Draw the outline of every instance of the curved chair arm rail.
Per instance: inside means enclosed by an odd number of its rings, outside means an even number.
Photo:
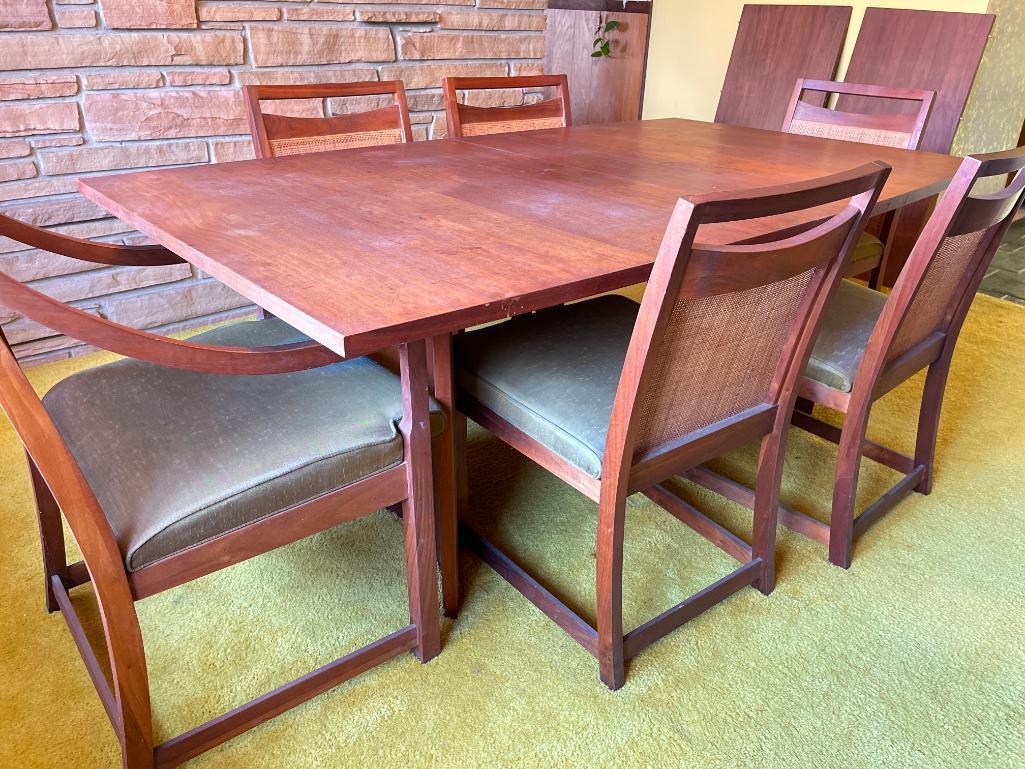
[[[129,246],[96,242],[56,233],[20,221],[0,213],[0,234],[29,246],[79,260],[118,266],[158,266],[182,263],[183,259],[162,246],[156,245]]]
[[[99,348],[151,363],[203,373],[245,375],[259,375],[288,373],[321,367],[344,360],[341,356],[314,341],[267,347],[243,348],[207,345],[164,337],[118,324],[67,305],[31,288],[0,272],[0,304],[52,329]]]

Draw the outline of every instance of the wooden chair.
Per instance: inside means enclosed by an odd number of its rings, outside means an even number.
[[[821,332],[799,388],[799,398],[793,424],[839,445],[830,524],[782,507],[780,520],[789,527],[828,546],[830,562],[848,569],[854,540],[912,490],[925,494],[931,492],[936,441],[945,385],[957,338],[977,289],[1025,194],[1025,149],[967,157],[931,216],[894,288],[889,296],[844,280],[825,315]],[[923,369],[928,369],[919,414],[915,453],[912,458],[865,439],[872,403]],[[857,516],[854,509],[860,465],[863,456],[899,471],[905,477]],[[745,487],[700,467],[687,477],[750,507],[754,497]],[[972,197],[969,192],[979,179],[1015,173],[1013,181],[1000,192]],[[811,415],[815,402],[846,414],[841,430]]]
[[[373,81],[369,82],[274,86],[251,85],[245,88],[246,106],[256,157],[263,158],[414,141],[402,81]],[[262,112],[261,101],[334,98],[391,94],[396,101],[393,105],[355,114],[324,117],[292,117]]]
[[[890,170],[880,162],[830,177],[765,189],[687,197],[678,202],[667,229],[641,306],[621,296],[605,296],[528,315],[457,337],[455,355],[459,410],[598,504],[597,565],[597,628],[592,627],[477,531],[465,535],[484,560],[599,660],[601,681],[614,690],[624,684],[624,660],[743,587],[753,585],[767,595],[773,589],[776,516],[783,452],[798,380],[809,355],[821,311]],[[624,635],[622,624],[623,525],[626,496],[640,491],[743,564],[706,589]],[[754,540],[750,546],[662,486],[663,481],[756,438],[761,440]],[[711,246],[694,245],[702,224],[743,220],[797,211],[839,201],[847,202],[840,212],[798,235],[752,245]]]
[[[439,652],[430,443],[428,392],[424,342],[411,343],[400,348],[401,380],[366,358],[344,360],[275,319],[233,324],[181,342],[125,327],[65,305],[0,273],[0,304],[53,329],[131,359],[89,369],[61,381],[40,401],[3,337],[0,347],[0,403],[26,446],[42,543],[47,610],[62,612],[122,747],[124,768],[173,767],[401,653],[411,650],[425,663]],[[134,602],[394,503],[401,503],[404,517],[410,623],[396,632],[162,744],[154,745],[146,661]],[[125,247],[69,238],[0,216],[0,234],[34,247],[103,265],[165,265],[181,259],[158,246]],[[111,675],[108,681],[68,597],[72,588],[91,583],[100,608]],[[67,564],[61,518],[64,513],[84,560]]]
[[[569,89],[566,75],[537,75],[533,76],[494,77],[450,77],[444,79],[443,84],[448,135],[454,137],[468,137],[501,133],[564,127],[571,125]],[[507,107],[480,107],[461,104],[458,99],[458,90],[483,90],[555,87],[557,96],[535,104]]]
[[[936,94],[929,90],[849,83],[811,79],[798,79],[782,127],[783,132],[914,150],[918,149]],[[868,233],[863,235],[852,256],[852,265],[845,271],[849,276],[870,273],[870,285],[877,287],[884,272],[899,214],[899,209],[883,216],[879,229],[879,237]],[[913,111],[877,114],[843,111],[801,100],[809,92],[823,94],[826,100],[832,94],[911,103],[918,105]]]

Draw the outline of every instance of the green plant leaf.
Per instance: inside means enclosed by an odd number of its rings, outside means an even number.
[[[604,29],[604,32],[608,33],[616,29],[620,26],[620,22],[615,20],[606,22]]]
[[[594,41],[592,45],[593,47],[597,47],[598,46],[604,42],[604,39],[600,37],[597,37]]]
[[[599,50],[597,50],[591,53],[591,57],[601,57],[605,55]]]
[[[609,41],[605,41],[601,48],[602,54],[605,56],[610,56],[611,52],[610,43]]]

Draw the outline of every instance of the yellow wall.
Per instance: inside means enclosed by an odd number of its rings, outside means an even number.
[[[1025,55],[1022,51],[1021,41],[1025,38],[1025,2],[1021,0],[990,0],[988,12],[995,14],[996,18],[990,41],[981,63],[959,128],[953,143],[952,154],[962,155],[971,152],[989,152],[1007,149],[1017,145],[1025,117]]]
[[[644,118],[681,117],[705,120],[713,119],[741,13],[745,0],[655,0],[654,4],[643,114]],[[913,9],[971,12],[986,12],[989,0],[787,0],[792,3],[848,5],[854,8],[840,68],[841,80],[866,7],[895,7]],[[781,0],[746,0],[751,3],[779,2]]]

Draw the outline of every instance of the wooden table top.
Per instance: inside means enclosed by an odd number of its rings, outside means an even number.
[[[675,201],[682,195],[790,182],[841,171],[878,158],[895,167],[875,212],[881,213],[942,191],[958,167],[959,158],[723,125],[668,119],[395,145],[287,157],[95,177],[78,182],[81,193],[219,280],[342,355],[361,355],[404,341],[452,331],[646,280]],[[731,242],[768,230],[765,220],[709,227],[701,236],[705,242]],[[778,217],[771,227],[797,223],[799,219]]]

